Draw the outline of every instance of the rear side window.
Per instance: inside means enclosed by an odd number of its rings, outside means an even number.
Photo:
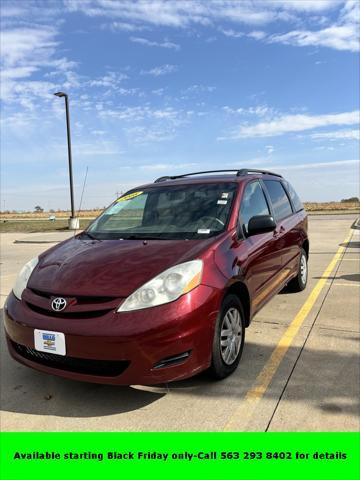
[[[258,215],[269,215],[270,213],[268,205],[260,183],[257,180],[248,184],[245,189],[241,204],[240,213],[242,223],[242,227],[245,233],[247,233],[248,223],[251,217]]]
[[[269,194],[274,211],[275,219],[279,221],[283,219],[292,214],[292,210],[290,202],[288,197],[282,184],[278,181],[269,180],[265,180],[264,183],[266,187]]]
[[[304,209],[303,205],[299,197],[296,192],[292,186],[288,181],[284,181],[285,188],[286,188],[294,207],[296,212],[300,211]]]

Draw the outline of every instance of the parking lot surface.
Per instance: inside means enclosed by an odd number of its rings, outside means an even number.
[[[9,357],[5,346],[3,327],[1,331],[1,430],[6,431],[343,431],[357,431],[360,426],[359,418],[360,376],[359,366],[360,258],[360,226],[355,215],[309,216],[310,255],[308,288],[299,294],[283,293],[276,296],[254,319],[247,331],[243,356],[237,371],[222,382],[212,382],[205,373],[188,380],[154,387],[138,386],[121,387],[82,383],[46,375],[18,364]],[[62,240],[71,233],[18,234],[2,234],[1,241],[1,308],[21,266],[28,260],[50,247],[55,241]]]

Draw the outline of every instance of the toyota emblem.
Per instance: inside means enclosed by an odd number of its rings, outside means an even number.
[[[61,297],[57,297],[53,299],[51,303],[51,306],[53,310],[59,312],[65,309],[67,305],[67,301],[63,298]]]

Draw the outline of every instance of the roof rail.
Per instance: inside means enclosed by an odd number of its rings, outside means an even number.
[[[231,169],[229,170],[225,169],[223,170],[216,170],[206,171],[194,172],[180,175],[172,176],[163,176],[156,179],[154,183],[160,183],[169,180],[173,180],[182,178],[190,176],[211,173],[218,173],[231,172],[236,173],[236,176],[240,176],[249,174],[254,173],[267,174],[276,176],[281,178],[283,177],[279,174],[264,170],[250,169]]]
[[[253,169],[241,169],[237,171],[237,176],[240,176],[244,175],[254,173],[266,174],[276,176],[282,178],[282,175],[269,171],[265,170]]]
[[[154,183],[157,183],[162,182],[168,180],[172,180],[182,178],[189,176],[205,174],[210,173],[217,173],[230,172],[234,172],[232,173],[238,172],[238,169],[232,169],[230,170],[217,170],[205,171],[195,172],[174,176],[164,176],[157,179],[156,179]]]

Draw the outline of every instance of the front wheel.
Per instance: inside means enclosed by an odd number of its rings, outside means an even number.
[[[308,277],[308,261],[306,253],[304,249],[301,249],[297,276],[289,282],[289,287],[292,292],[298,292],[302,291],[306,288]]]
[[[240,301],[236,295],[228,295],[224,301],[219,315],[217,320],[213,344],[212,359],[210,370],[211,375],[218,380],[226,377],[232,373],[238,366],[243,350],[245,335],[245,324],[243,308]]]

